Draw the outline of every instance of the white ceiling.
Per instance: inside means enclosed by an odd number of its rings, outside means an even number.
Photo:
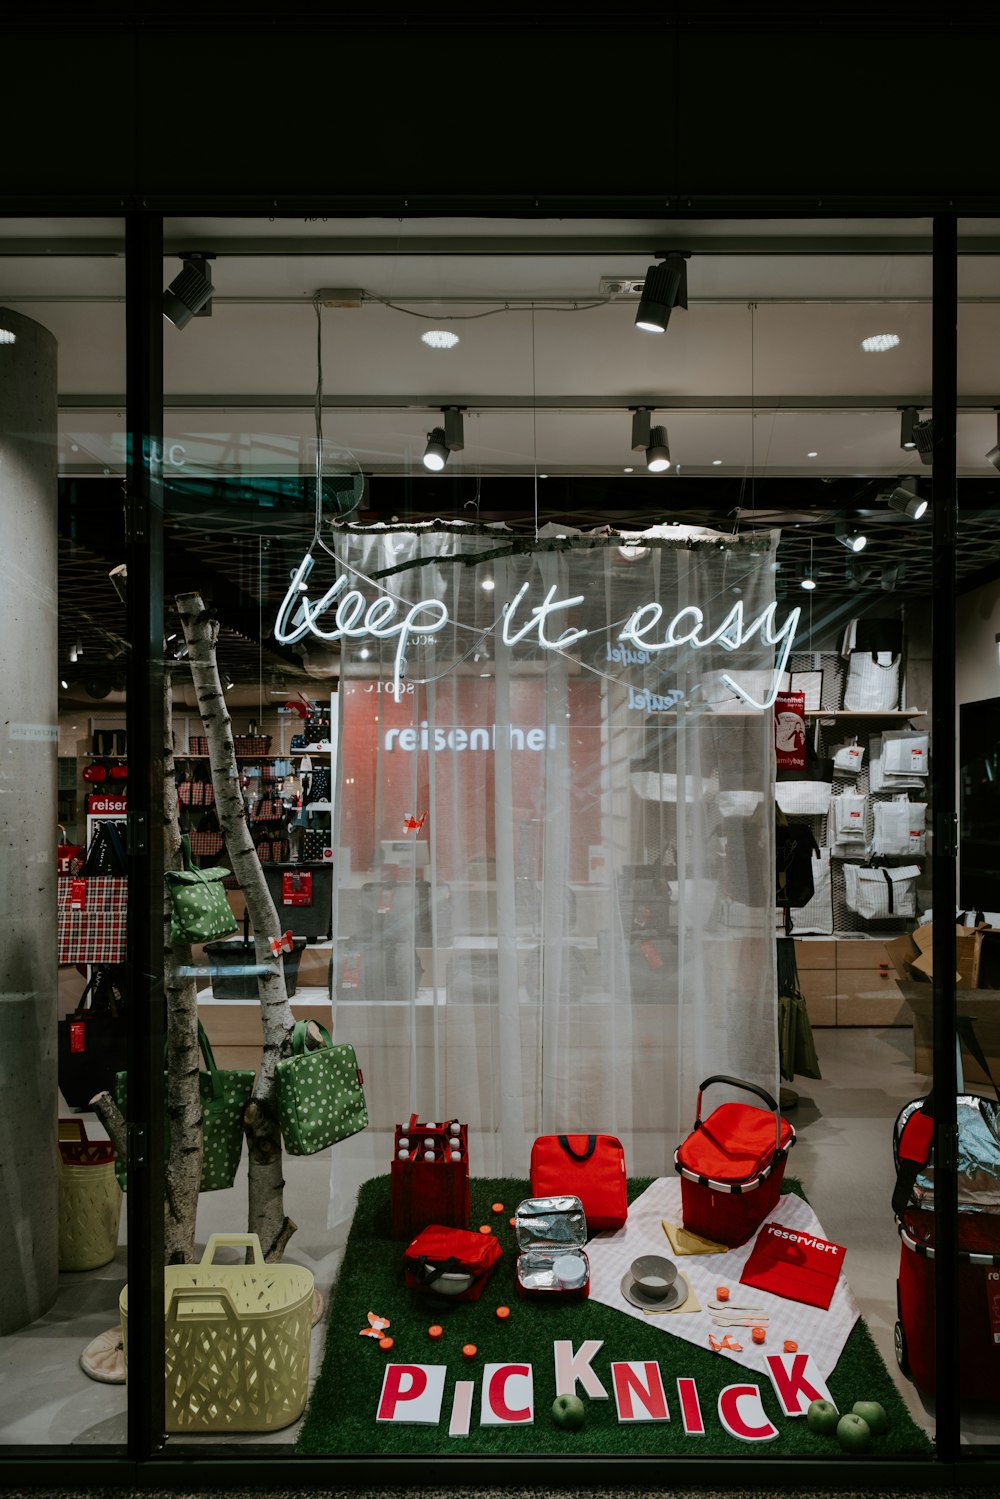
[[[312,469],[317,355],[316,291],[355,287],[365,294],[360,308],[322,308],[323,435],[374,474],[420,474],[425,435],[447,404],[465,407],[465,451],[451,455],[447,474],[621,474],[622,482],[669,483],[671,477],[872,476],[926,474],[917,457],[900,451],[898,406],[916,404],[929,414],[931,379],[931,270],[929,221],[745,222],[410,220],[174,220],[165,227],[168,248],[215,252],[213,314],[179,331],[166,324],[164,367],[167,448],[178,465],[218,472],[257,465]],[[59,345],[60,461],[64,473],[122,469],[125,372],[123,227],[114,220],[15,221],[0,223],[0,300],[48,326]],[[1000,238],[990,220],[961,225],[959,471],[970,478],[994,475],[983,456],[996,440],[994,406],[1000,404]],[[688,311],[676,310],[665,336],[650,336],[633,328],[635,299],[602,300],[601,277],[642,277],[656,250],[691,248]],[[630,448],[630,406],[649,405],[668,428],[674,469],[661,480],[649,478]],[[432,352],[419,341],[421,330],[451,327],[462,340],[452,352]],[[865,354],[859,340],[876,331],[898,333],[901,345],[887,354]],[[164,261],[164,285],[181,267],[173,252]]]

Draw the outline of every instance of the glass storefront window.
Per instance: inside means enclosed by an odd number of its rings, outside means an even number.
[[[537,221],[529,238],[502,220],[259,222],[176,217],[164,223],[163,424],[149,463],[162,504],[151,562],[169,687],[163,819],[174,923],[164,942],[167,1458],[259,1443],[317,1458],[483,1454],[709,1457],[930,1458],[935,1427],[931,1187],[893,1209],[897,1115],[929,1091],[934,1039],[935,656],[934,438],[930,222],[825,223],[760,222]],[[105,1107],[70,1099],[68,1067],[91,1047],[94,1015],[75,1013],[85,984],[121,1048],[128,1046],[118,836],[129,810],[126,588],[135,585],[135,495],[126,491],[123,226],[109,221],[48,226],[67,253],[42,261],[26,220],[7,223],[0,321],[0,499],[25,550],[8,598],[8,778],[29,853],[10,862],[5,1067],[41,1121],[21,1164],[45,1189],[20,1195],[0,1358],[30,1375],[0,1430],[5,1445],[123,1442],[127,1415],[117,1308],[129,1267]],[[960,292],[957,724],[961,820],[960,910],[989,923],[990,602],[997,543],[988,479],[990,227],[969,225]],[[989,933],[957,936],[958,986],[989,991]],[[104,1225],[108,1258],[78,1264],[64,1244],[68,1211]],[[64,1388],[39,1393],[52,1315],[74,1350]],[[67,946],[96,894],[110,899],[108,952]],[[963,1436],[983,1449],[995,1441],[995,1416],[963,1386]],[[871,1425],[831,1435],[811,1400],[867,1406]],[[58,829],[55,870],[25,908],[44,823]],[[145,1290],[135,1275],[125,1319],[142,1355]],[[121,1054],[103,1080],[128,1115]],[[659,299],[662,334],[636,326],[640,306]],[[143,834],[133,823],[119,856],[134,870]],[[33,1025],[37,1068],[12,1064]],[[437,1223],[438,1240],[403,1257],[411,1237]],[[44,676],[52,708],[22,709]],[[31,343],[56,357],[15,366]],[[540,1213],[526,1199],[580,1197]]]
[[[5,846],[0,1008],[1,1110],[4,1168],[0,1325],[0,1366],[4,1391],[0,1442],[12,1450],[84,1443],[106,1448],[125,1443],[127,1404],[117,1299],[129,1273],[124,1210],[109,1133],[91,1106],[94,1095],[115,1088],[116,1071],[125,1065],[130,1017],[127,982],[125,844],[128,775],[125,676],[129,646],[123,599],[114,578],[124,559],[125,233],[120,219],[0,221],[0,499],[7,550],[3,596],[3,773]]]

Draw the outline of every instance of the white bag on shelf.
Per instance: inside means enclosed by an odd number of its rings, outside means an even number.
[[[916,913],[916,886],[921,873],[919,866],[913,865],[894,868],[871,868],[847,862],[843,867],[845,886],[845,898],[848,908],[867,920],[881,920],[914,917]]]
[[[890,731],[885,737],[883,752],[883,770],[885,775],[927,778],[928,772],[929,748],[929,737],[926,732],[905,731]]]
[[[853,742],[844,744],[836,749],[833,756],[834,769],[850,774],[857,775],[862,767],[865,751],[864,747],[858,744],[856,738]]]
[[[901,658],[888,652],[852,651],[849,657],[847,680],[845,686],[843,707],[845,711],[860,712],[891,712],[899,707]]]
[[[923,790],[925,783],[921,777],[887,772],[885,768],[885,747],[895,739],[908,737],[910,730],[890,730],[881,735],[872,736],[869,743],[869,784],[871,792],[904,790],[910,788]]]
[[[832,794],[832,784],[825,781],[799,780],[778,780],[775,786],[775,797],[780,808],[786,815],[795,816],[826,815],[829,810]]]
[[[866,813],[867,799],[863,794],[846,791],[832,798],[831,803],[835,840],[838,844],[843,843],[863,845],[866,837]]]
[[[890,857],[922,856],[925,852],[925,828],[927,803],[911,802],[905,794],[890,801],[876,801],[873,805],[873,833],[871,849],[875,855]]]
[[[831,852],[828,847],[819,849],[819,860],[813,859],[811,866],[814,885],[814,897],[803,907],[793,911],[793,927],[795,935],[813,934],[822,935],[833,934],[834,927],[831,858]]]

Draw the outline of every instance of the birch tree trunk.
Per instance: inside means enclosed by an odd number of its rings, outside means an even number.
[[[163,939],[164,985],[166,1004],[166,1111],[170,1138],[165,1170],[165,1264],[190,1263],[195,1259],[196,1222],[203,1153],[203,1123],[200,1089],[200,1050],[198,1034],[197,988],[193,975],[191,945],[170,943],[170,911],[166,908]],[[183,864],[174,763],[171,668],[166,666],[164,676],[164,794],[163,809],[164,869],[181,870]]]
[[[226,707],[216,660],[218,628],[198,594],[181,594],[175,599],[184,632],[199,710],[207,739],[217,815],[225,838],[230,864],[243,890],[254,931],[255,952],[262,1017],[262,1062],[244,1118],[249,1160],[248,1230],[258,1235],[266,1261],[279,1260],[296,1227],[284,1210],[282,1153],[276,1094],[276,1065],[281,1056],[290,1054],[294,1018],[287,997],[282,964],[272,956],[269,939],[281,936],[279,919],[251,837],[236,762],[231,721]]]

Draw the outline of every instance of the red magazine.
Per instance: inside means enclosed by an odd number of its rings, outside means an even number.
[[[774,1222],[766,1222],[760,1229],[753,1249],[744,1266],[740,1282],[777,1295],[824,1309],[829,1307],[846,1252],[845,1248],[806,1231],[788,1228]]]

